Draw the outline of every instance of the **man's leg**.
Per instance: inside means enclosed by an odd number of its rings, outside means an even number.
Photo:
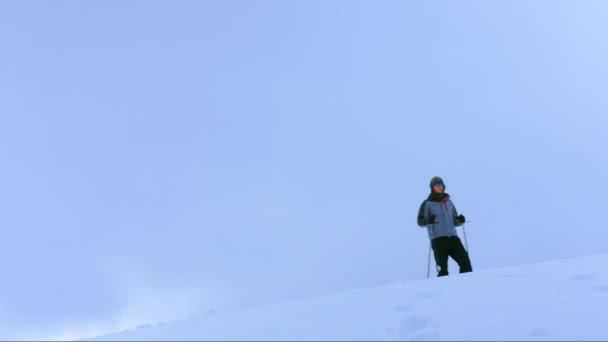
[[[472,268],[468,253],[464,247],[460,239],[456,236],[449,237],[449,249],[448,247],[449,254],[458,264],[460,268],[460,273],[472,272]]]
[[[448,275],[448,258],[449,254],[448,243],[448,237],[440,237],[434,239],[431,241],[437,266],[438,268],[438,272],[437,276],[439,277]]]

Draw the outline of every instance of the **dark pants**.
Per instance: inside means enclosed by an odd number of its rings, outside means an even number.
[[[441,237],[433,239],[431,243],[433,249],[436,262],[438,269],[438,277],[448,275],[448,257],[452,257],[453,260],[456,261],[460,268],[460,273],[472,272],[472,268],[468,253],[467,252],[462,244],[461,240],[456,236],[449,237]]]

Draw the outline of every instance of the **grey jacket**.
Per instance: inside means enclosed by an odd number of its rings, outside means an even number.
[[[421,227],[427,227],[430,240],[441,237],[457,236],[456,227],[462,225],[457,219],[458,213],[453,203],[448,194],[443,200],[439,201],[427,199],[422,203],[419,210],[417,223]],[[436,215],[435,223],[430,222],[429,219],[430,215]]]

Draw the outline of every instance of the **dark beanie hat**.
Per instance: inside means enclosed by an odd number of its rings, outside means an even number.
[[[434,184],[438,183],[440,182],[445,184],[442,178],[437,176],[436,176],[432,178],[430,182],[430,188],[432,189]]]

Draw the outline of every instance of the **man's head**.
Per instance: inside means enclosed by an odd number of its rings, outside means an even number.
[[[444,183],[442,178],[437,176],[436,176],[432,178],[430,183],[431,191],[437,193],[443,193],[445,190],[445,183]]]

